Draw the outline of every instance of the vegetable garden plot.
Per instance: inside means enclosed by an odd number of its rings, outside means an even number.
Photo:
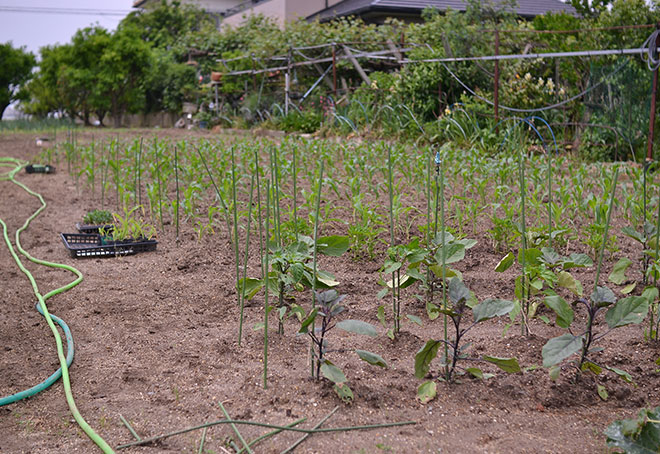
[[[598,433],[619,416],[629,417],[654,396],[652,348],[643,338],[650,325],[617,328],[595,345],[605,350],[592,352],[594,362],[627,371],[639,389],[618,378],[618,374],[586,368],[575,385],[576,369],[565,363],[555,383],[542,365],[541,349],[549,340],[563,333],[549,293],[554,292],[570,305],[579,289],[589,299],[601,250],[605,244],[600,286],[608,286],[618,298],[633,281],[639,287],[631,292],[642,297],[642,248],[620,231],[629,224],[640,226],[635,207],[642,193],[641,167],[619,165],[618,183],[613,165],[583,165],[567,156],[553,156],[552,228],[549,232],[546,191],[548,156],[525,153],[526,231],[520,229],[520,159],[510,152],[483,154],[445,147],[441,151],[445,191],[435,184],[435,150],[421,150],[414,160],[413,149],[393,144],[389,161],[387,144],[359,145],[288,139],[282,143],[244,141],[222,144],[193,143],[177,144],[179,167],[166,173],[175,145],[161,140],[161,202],[155,190],[151,204],[146,186],[159,184],[156,169],[153,180],[140,176],[142,188],[130,187],[138,170],[129,168],[120,178],[129,186],[116,189],[108,179],[106,204],[115,212],[117,191],[133,207],[141,189],[146,212],[160,225],[158,206],[162,206],[163,228],[157,235],[168,240],[156,253],[134,257],[135,272],[125,276],[123,261],[101,261],[93,275],[118,312],[98,304],[96,310],[116,323],[121,311],[132,310],[132,333],[125,330],[107,361],[155,352],[178,359],[148,370],[125,363],[109,374],[122,386],[112,386],[94,407],[104,407],[113,421],[108,429],[116,446],[131,440],[116,414],[124,414],[142,437],[218,419],[193,409],[181,421],[165,415],[191,406],[213,409],[211,397],[234,400],[228,408],[237,419],[284,421],[289,408],[292,420],[313,414],[316,422],[340,402],[322,370],[319,382],[305,380],[310,373],[308,335],[296,336],[301,326],[295,304],[309,313],[313,296],[307,283],[314,283],[314,256],[282,274],[283,292],[272,263],[283,265],[287,247],[302,241],[312,253],[322,237],[349,236],[349,249],[342,255],[317,257],[317,268],[334,276],[325,280],[345,296],[346,311],[336,318],[365,321],[378,333],[374,339],[332,330],[323,357],[343,371],[354,400],[332,418],[339,427],[360,421],[393,421],[398,413],[424,428],[380,432],[372,437],[332,437],[343,450],[376,449],[376,443],[406,452],[423,452],[438,444],[449,449],[459,440],[429,435],[452,429],[472,451],[485,450],[478,438],[498,430],[491,449],[512,449],[514,439],[531,449],[541,445],[552,451],[550,437],[523,425],[530,419],[548,421],[561,413],[579,425],[553,425],[553,432],[573,441],[569,450],[590,453],[606,442]],[[438,380],[444,372],[443,348],[430,362],[429,377],[415,379],[415,356],[428,340],[443,340],[444,314],[450,322],[456,312],[443,302],[443,271],[448,282],[460,278],[473,293],[452,301],[466,307],[460,330],[473,322],[467,308],[492,297],[521,305],[513,318],[510,312],[476,325],[464,339],[469,349],[457,349],[469,359],[457,361],[455,383]],[[374,235],[374,258],[355,250],[347,228],[364,222],[362,215],[383,231]],[[613,243],[590,243],[584,227],[606,221],[610,206],[615,206],[610,228],[601,230],[602,238],[617,236]],[[521,371],[505,374],[494,362],[474,363],[472,358],[516,358]],[[416,402],[417,387],[433,378],[437,396],[423,407]],[[448,412],[480,420],[473,437],[445,416]],[[199,433],[167,442],[164,451],[179,452],[199,443]],[[200,186],[194,210],[184,215],[184,192],[196,183]],[[351,351],[358,349],[379,355],[388,368],[373,367]],[[267,391],[264,387],[264,312],[269,314]],[[233,296],[244,293],[244,337],[238,347],[239,302]],[[148,316],[147,308],[181,320],[176,328]],[[242,288],[240,278],[265,279],[260,270],[268,270],[268,285]],[[130,409],[120,401],[121,392],[133,396],[140,391],[146,397]],[[501,226],[502,240],[496,241],[492,219],[506,219],[510,212],[511,226]],[[618,272],[609,280],[616,261],[625,254],[633,264]],[[180,247],[175,246],[177,171],[178,175]],[[399,331],[394,330],[395,309],[390,298],[395,291],[399,304]],[[498,274],[492,270],[512,251],[510,267]],[[286,440],[265,443],[265,453],[290,445]],[[325,440],[313,435],[304,448],[321,449]],[[648,197],[647,220],[655,221],[656,201]],[[657,178],[649,171],[647,192],[657,193]],[[523,234],[528,242],[524,268],[519,253]],[[198,162],[199,176],[188,164],[201,154],[207,163]],[[597,336],[608,323],[601,318],[595,324]],[[394,244],[389,231],[390,205],[393,213]],[[473,199],[483,207],[471,218]],[[235,239],[238,243],[239,269],[235,272]],[[607,400],[600,400],[598,384],[606,388]],[[587,318],[577,309],[574,326]],[[519,331],[526,323],[532,331],[528,338]],[[480,368],[484,381],[470,379],[479,375],[472,366]],[[206,438],[210,450],[220,440]],[[199,235],[199,222],[211,226]],[[79,189],[85,191],[87,182],[80,176]],[[161,385],[151,379],[160,369]],[[268,305],[264,307],[265,289],[270,288]],[[317,417],[311,398],[322,408]],[[132,146],[120,145],[119,156]],[[377,293],[384,288],[388,291],[379,301]],[[617,203],[609,203],[614,187]],[[247,438],[259,435],[245,428]],[[601,206],[606,218],[596,219]],[[556,255],[547,250],[550,238]],[[277,334],[281,318],[284,334]],[[495,427],[493,419],[508,423]],[[217,208],[210,218],[208,206]],[[231,145],[235,155],[232,173]]]

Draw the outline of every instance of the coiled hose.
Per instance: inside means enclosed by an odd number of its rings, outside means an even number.
[[[114,454],[113,450],[91,427],[84,419],[77,408],[72,393],[68,369],[73,359],[73,340],[68,326],[60,319],[49,314],[45,301],[53,296],[68,290],[79,284],[83,278],[82,273],[71,266],[50,262],[35,258],[22,248],[20,241],[20,235],[39,214],[46,208],[46,204],[42,196],[15,179],[15,175],[27,164],[15,158],[0,157],[0,166],[13,166],[13,169],[5,174],[0,174],[0,181],[7,180],[17,185],[40,201],[41,205],[25,222],[15,233],[16,249],[29,260],[40,265],[67,270],[75,274],[76,278],[73,282],[42,295],[33,276],[25,267],[8,237],[7,226],[1,218],[0,222],[2,226],[4,239],[11,254],[20,270],[26,275],[38,300],[37,308],[46,320],[55,338],[60,365],[60,369],[43,382],[27,390],[0,399],[0,405],[5,405],[30,396],[43,390],[62,377],[67,403],[74,418],[80,427],[95,444],[106,454]],[[64,330],[68,345],[66,358],[64,354],[62,340],[54,322],[55,320]]]

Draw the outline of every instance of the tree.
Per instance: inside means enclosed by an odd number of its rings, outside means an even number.
[[[115,126],[119,127],[121,123],[121,116],[128,112],[137,112],[145,106],[145,96],[141,83],[148,73],[152,60],[152,54],[149,45],[142,40],[139,34],[139,30],[132,26],[120,26],[111,37],[109,45],[99,59],[99,70],[97,74],[98,92],[100,96],[109,100],[111,113],[114,118]]]
[[[580,15],[587,17],[597,17],[603,12],[607,10],[610,4],[611,6],[612,0],[571,0],[566,3],[570,3]]]
[[[0,44],[0,76],[0,121],[4,112],[8,105],[16,100],[25,99],[26,92],[22,88],[26,82],[30,79],[32,70],[36,63],[35,56],[31,53],[26,51],[24,47],[18,48],[13,48],[11,41],[4,44]]]

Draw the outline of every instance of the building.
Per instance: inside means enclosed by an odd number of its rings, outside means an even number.
[[[246,15],[259,14],[276,19],[281,24],[301,18],[312,20],[328,21],[336,17],[349,16],[358,16],[368,23],[382,23],[386,17],[394,17],[407,21],[419,21],[423,10],[427,8],[435,8],[442,12],[450,8],[457,11],[465,11],[467,2],[463,0],[182,0],[182,3],[196,4],[218,18],[225,24],[235,26],[240,24]],[[573,7],[559,0],[517,0],[516,14],[528,20],[548,12],[566,12],[570,14],[576,13]],[[144,8],[161,0],[135,0],[133,7]]]

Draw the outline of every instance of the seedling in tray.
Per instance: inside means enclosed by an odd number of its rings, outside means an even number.
[[[114,224],[112,229],[101,228],[99,231],[103,243],[116,242],[143,240],[148,240],[155,236],[156,230],[154,226],[144,221],[139,217],[135,215],[136,210],[142,207],[136,206],[130,210],[124,209],[124,217],[116,213],[113,214]]]

